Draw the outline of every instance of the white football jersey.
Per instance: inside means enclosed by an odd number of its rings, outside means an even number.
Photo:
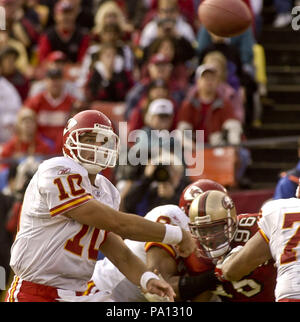
[[[112,300],[119,302],[130,302],[147,301],[137,286],[128,280],[108,258],[104,258],[103,260],[99,260],[96,264],[92,279],[99,290],[112,291]],[[183,211],[177,205],[163,205],[155,208],[148,212],[144,218],[156,222],[166,223],[175,225],[189,231],[188,223],[189,219]],[[131,249],[131,251],[145,263],[146,263],[146,250],[157,244],[164,247],[173,257],[177,257],[176,251],[172,246],[159,243],[140,242],[129,240],[125,240],[126,245]]]
[[[276,302],[277,301],[284,298],[293,298],[300,299],[300,199],[295,198],[281,199],[268,202],[262,208],[262,217],[259,221],[258,224],[265,238],[269,243],[271,253],[276,263],[277,271],[277,281],[275,291]]]
[[[86,284],[91,278],[97,258],[99,247],[106,239],[106,232],[80,223],[63,215],[66,211],[84,204],[93,198],[111,207],[118,209],[120,200],[119,192],[106,178],[98,174],[95,181],[95,186],[92,185],[88,177],[88,172],[80,165],[71,159],[64,157],[56,157],[43,162],[39,167],[29,184],[26,191],[21,214],[19,229],[11,251],[11,266],[13,270],[21,279],[68,290],[81,291],[86,290]]]

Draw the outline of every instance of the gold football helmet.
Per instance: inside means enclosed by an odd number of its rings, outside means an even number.
[[[199,240],[200,246],[200,253],[202,257],[215,259],[220,257],[227,253],[230,249],[230,244],[234,237],[237,229],[237,218],[235,205],[230,197],[225,193],[220,191],[210,190],[196,197],[191,204],[189,211],[190,224],[189,224],[191,232]]]

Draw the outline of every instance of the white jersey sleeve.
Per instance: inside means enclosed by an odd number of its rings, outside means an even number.
[[[91,192],[91,185],[89,180],[87,171],[76,163],[66,158],[54,158],[42,163],[37,173],[38,177],[37,180],[39,193],[43,196],[46,201],[46,211],[49,212],[51,216],[56,216],[62,214],[71,209],[83,204],[93,198]]]
[[[189,219],[188,217],[178,206],[174,205],[162,205],[164,206],[159,206],[153,209],[149,212],[146,214],[145,218],[151,220],[151,221],[160,222],[166,224],[170,224],[178,226],[185,230],[189,231],[189,225],[188,227]]]
[[[269,244],[270,250],[276,264],[277,270],[277,282],[275,291],[276,301],[285,298],[293,298],[300,299],[300,214],[300,199],[294,198],[288,199],[280,199],[268,202],[262,209],[262,216],[258,223],[264,237]]]
[[[188,216],[176,205],[162,205],[164,206],[159,206],[155,208],[148,212],[145,218],[149,220],[166,224],[170,224],[178,226],[185,230],[189,231],[189,225],[188,227],[189,220]],[[177,258],[177,251],[173,246],[157,242],[147,242],[145,245],[145,249],[146,253],[151,247],[158,247],[162,248],[170,254],[173,258]]]

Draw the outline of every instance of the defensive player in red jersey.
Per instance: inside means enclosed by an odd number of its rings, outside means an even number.
[[[163,276],[171,283],[177,295],[175,300],[186,300],[191,299],[203,291],[204,291],[215,286],[218,281],[215,276],[214,269],[205,272],[196,276],[181,276],[183,265],[182,264],[182,260],[176,251],[176,249],[167,244],[151,242],[145,244],[145,249],[147,256],[147,264],[153,269],[158,269]],[[184,213],[188,216],[190,205],[195,198],[206,191],[213,190],[221,191],[226,194],[227,192],[226,188],[220,184],[212,180],[206,179],[200,179],[188,185],[183,191],[180,198],[179,206]],[[184,220],[176,220],[174,223],[184,229]],[[171,248],[173,251],[169,252]]]
[[[187,186],[183,192],[180,201],[180,206],[190,217],[190,228],[198,240],[198,247],[200,251],[200,257],[193,254],[184,260],[186,275],[178,276],[178,259],[172,261],[166,250],[165,252],[162,246],[150,248],[147,252],[147,262],[154,267],[158,267],[161,273],[170,283],[177,294],[176,300],[212,301],[217,300],[236,302],[241,301],[274,301],[274,290],[276,278],[276,272],[273,266],[273,261],[269,261],[239,282],[229,282],[221,281],[217,278],[215,273],[217,262],[229,253],[234,248],[240,245],[244,245],[248,239],[258,231],[258,214],[243,214],[237,216],[234,204],[223,186],[211,180],[202,179]]]
[[[195,198],[189,209],[190,225],[191,232],[198,238],[198,246],[201,254],[200,258],[192,255],[185,260],[189,275],[195,275],[215,269],[217,271],[216,267],[218,260],[225,256],[233,249],[239,246],[243,246],[259,229],[258,224],[259,214],[242,214],[237,216],[235,206],[232,200],[227,194],[217,191],[208,191]],[[208,301],[213,294],[219,296],[222,301],[241,302],[271,302],[275,300],[274,295],[277,274],[274,265],[274,261],[270,259],[241,280],[237,282],[220,281],[216,283],[216,287],[212,288],[207,292],[201,294],[197,299]]]

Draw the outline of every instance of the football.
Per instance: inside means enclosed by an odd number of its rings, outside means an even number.
[[[252,21],[252,16],[250,11],[246,4],[241,0],[205,0],[198,6],[198,13],[200,21],[205,27],[208,31],[218,36],[223,37],[232,37],[240,34],[244,32],[251,25]]]

